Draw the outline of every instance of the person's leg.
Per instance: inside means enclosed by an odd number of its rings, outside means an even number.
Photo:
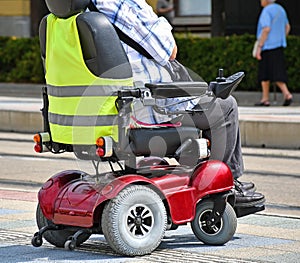
[[[211,155],[210,159],[220,160],[226,163],[231,169],[235,183],[236,206],[248,204],[254,205],[264,201],[264,197],[262,194],[255,192],[255,185],[252,183],[246,183],[236,180],[243,174],[244,168],[241,145],[241,140],[239,128],[238,107],[235,99],[231,96],[224,100],[218,98],[213,105],[203,113],[196,113],[188,117],[186,115],[182,120],[182,125],[189,125],[193,124],[203,131],[203,137],[208,138],[211,142]],[[202,106],[198,106],[199,109]]]
[[[269,66],[270,62],[269,63],[270,57],[270,52],[268,51],[263,51],[261,54],[262,58],[258,63],[258,82],[261,84],[262,92],[261,100],[257,103],[255,103],[255,106],[269,106],[270,104],[269,99],[270,79],[270,70]]]
[[[264,103],[269,103],[269,93],[270,85],[270,81],[261,81],[262,91],[262,97],[261,102]]]
[[[197,127],[203,131],[203,137],[208,138],[211,142],[211,155],[210,159],[214,159],[223,161],[230,167],[235,179],[239,177],[243,174],[244,167],[241,146],[241,141],[239,128],[238,111],[236,100],[231,96],[224,100],[218,98],[210,108],[202,113],[197,113],[191,116],[185,116],[182,121],[184,125],[191,125],[191,121]]]
[[[289,90],[288,89],[288,88],[285,82],[279,81],[277,81],[276,84],[280,89],[282,93],[284,98],[284,102],[283,106],[289,106],[292,102],[292,97],[293,97]]]
[[[287,69],[286,71],[285,61],[284,50],[283,48],[279,48],[274,50],[271,54],[272,54],[272,70],[271,81],[275,82],[276,84],[280,89],[283,95],[284,99],[283,107],[284,106],[289,106],[292,102],[292,95],[288,89],[287,84],[288,80]]]

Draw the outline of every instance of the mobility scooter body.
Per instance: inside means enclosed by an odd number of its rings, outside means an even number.
[[[54,153],[73,152],[78,158],[92,161],[96,172],[92,175],[76,170],[62,171],[53,176],[43,185],[38,194],[37,221],[39,229],[31,241],[34,246],[42,246],[42,237],[55,246],[73,249],[88,239],[91,234],[102,232],[111,248],[118,253],[131,256],[151,253],[160,243],[166,230],[175,228],[180,225],[190,222],[193,230],[198,239],[207,244],[218,245],[223,244],[230,240],[235,233],[237,221],[234,209],[235,198],[233,188],[233,178],[229,167],[221,161],[209,160],[209,141],[201,137],[201,131],[194,127],[181,127],[179,123],[150,126],[131,123],[132,102],[140,99],[145,106],[157,107],[156,100],[171,97],[210,97],[212,102],[216,98],[227,98],[243,78],[243,71],[224,79],[221,70],[219,77],[208,86],[205,82],[182,82],[150,84],[141,87],[133,84],[130,66],[117,34],[113,27],[103,14],[95,12],[83,12],[89,4],[89,0],[45,0],[52,14],[43,19],[40,26],[41,51],[46,71],[47,88],[43,92],[44,106],[42,111],[44,119],[44,131],[35,136],[35,152],[50,151]],[[51,62],[56,53],[55,48],[59,48],[51,38],[52,34],[57,37],[57,24],[63,26],[66,22],[69,27],[58,32],[67,32],[65,40],[70,42],[69,33],[75,32],[79,44],[84,69],[90,71],[93,77],[90,86],[83,81],[79,83],[63,80],[65,85],[58,85],[55,81],[63,79],[67,74],[59,71],[59,67],[53,71]],[[112,90],[100,98],[97,112],[109,108],[113,109],[109,116],[113,119],[108,130],[97,124],[99,119],[104,120],[103,116],[98,116],[94,119],[87,115],[86,108],[92,107],[84,100],[97,102],[98,90]],[[64,108],[66,102],[75,102],[74,108],[79,112],[84,104],[84,114],[78,114],[79,121],[73,118],[69,128],[64,126],[70,116],[61,116],[53,109],[53,105]],[[102,162],[109,162],[112,170],[99,172]],[[75,135],[76,131],[94,125],[94,130]],[[64,132],[71,130],[71,139],[64,140]],[[166,114],[171,114],[167,110],[159,108]],[[64,92],[70,91],[69,100]],[[59,51],[60,56],[64,56],[65,51]],[[84,133],[91,137],[82,139]],[[193,112],[180,112],[185,115]],[[69,53],[63,59],[68,60]],[[64,118],[63,124],[58,121]],[[115,163],[120,169],[114,168]],[[73,19],[70,23],[65,21]],[[76,103],[75,98],[80,98]]]
[[[206,161],[193,170],[186,167],[167,165],[153,165],[147,168],[149,174],[161,173],[161,175],[150,178],[137,174],[128,174],[120,176],[110,172],[100,175],[99,181],[87,174],[81,171],[71,170],[63,171],[50,178],[43,186],[39,192],[38,197],[40,206],[46,218],[56,224],[92,228],[99,223],[104,204],[108,201],[116,197],[121,190],[132,184],[146,185],[155,191],[164,200],[169,212],[169,216],[174,224],[184,224],[194,219],[197,203],[201,200],[206,197],[225,192],[230,192],[233,186],[232,176],[230,170],[224,163],[217,161]]]

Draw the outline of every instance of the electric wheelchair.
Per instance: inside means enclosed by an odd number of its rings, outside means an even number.
[[[210,160],[210,142],[201,136],[201,131],[194,127],[184,127],[178,123],[167,123],[159,125],[146,125],[132,119],[132,103],[137,100],[163,114],[171,114],[167,109],[157,106],[156,100],[172,97],[210,97],[212,102],[217,98],[226,99],[245,76],[241,71],[225,79],[221,69],[216,80],[208,84],[204,81],[192,82],[152,83],[142,85],[133,83],[131,68],[116,31],[103,14],[96,12],[85,12],[90,0],[45,0],[51,13],[41,21],[40,30],[41,53],[44,63],[47,85],[43,92],[44,105],[42,112],[44,119],[44,130],[34,135],[35,151],[40,153],[48,151],[55,153],[74,152],[77,158],[91,161],[95,168],[95,174],[89,174],[83,171],[75,170],[62,171],[49,178],[39,191],[36,217],[39,230],[32,238],[32,245],[37,247],[42,245],[44,238],[53,245],[72,250],[84,242],[93,234],[104,234],[106,241],[115,252],[130,256],[149,254],[159,246],[166,231],[190,223],[194,234],[203,243],[211,245],[221,245],[232,239],[237,227],[237,218],[250,212],[235,210],[234,184],[232,174],[228,166],[220,161]],[[100,84],[71,83],[62,87],[56,84],[49,76],[58,74],[63,79],[67,73],[57,71],[53,73],[51,68],[56,66],[48,62],[54,54],[47,50],[51,47],[60,48],[55,42],[51,42],[53,23],[64,24],[64,20],[73,19],[80,44],[84,66],[95,76],[101,79]],[[109,108],[113,111],[103,116],[88,115],[88,109],[95,107],[90,102],[99,95],[98,90],[106,91],[104,100],[100,95],[97,112]],[[68,108],[73,115],[60,116],[52,106]],[[110,163],[111,171],[100,171],[102,162]],[[65,40],[73,43],[68,35],[70,27],[63,29]],[[108,129],[99,122],[112,118]],[[66,106],[66,96],[77,103],[71,106]],[[251,212],[255,212],[264,209],[262,205]],[[63,137],[68,131],[72,139]],[[179,113],[193,115],[193,111]],[[82,109],[84,114],[75,115]],[[74,107],[73,111],[68,107]]]

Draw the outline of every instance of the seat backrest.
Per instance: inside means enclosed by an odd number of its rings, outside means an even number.
[[[129,61],[114,27],[102,13],[86,11],[90,0],[45,0],[48,8],[52,12],[41,20],[40,27],[40,42],[42,58],[44,62],[45,73],[48,92],[49,108],[48,113],[43,116],[48,116],[49,130],[53,142],[68,145],[94,145],[96,140],[100,136],[114,135],[114,139],[118,140],[117,125],[117,110],[115,106],[116,92],[121,86],[133,86],[132,73]]]

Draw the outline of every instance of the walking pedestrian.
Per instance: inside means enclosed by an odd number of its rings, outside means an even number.
[[[256,54],[256,58],[259,62],[258,71],[258,80],[261,84],[262,90],[262,99],[254,106],[270,106],[269,93],[271,82],[275,82],[282,92],[284,99],[283,106],[289,106],[292,102],[293,97],[287,86],[288,79],[285,64],[284,49],[287,45],[286,37],[289,33],[291,28],[289,22],[286,12],[283,7],[275,2],[277,0],[260,0],[261,4],[263,8],[259,17],[257,27],[258,48]]]

